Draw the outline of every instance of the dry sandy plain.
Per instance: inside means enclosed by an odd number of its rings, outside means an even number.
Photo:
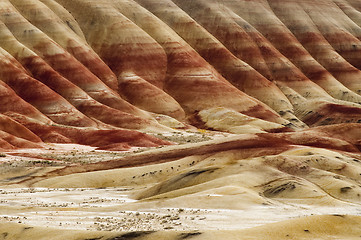
[[[6,152],[1,159],[0,218],[0,239],[169,239],[361,239],[361,206],[359,201],[360,187],[344,177],[354,171],[360,176],[361,160],[332,151],[311,147],[295,147],[276,155],[253,156],[258,150],[247,149],[244,151],[237,149],[213,153],[197,154],[176,159],[166,159],[163,163],[56,176],[49,173],[65,167],[74,167],[107,161],[120,161],[129,157],[151,158],[170,151],[175,152],[192,147],[199,148],[233,142],[250,136],[203,131],[195,132],[176,132],[164,134],[167,139],[177,141],[181,145],[152,148],[140,148],[127,151],[111,151],[97,150],[93,147],[71,144],[46,144],[44,148],[20,150]],[[346,165],[347,171],[339,170]]]

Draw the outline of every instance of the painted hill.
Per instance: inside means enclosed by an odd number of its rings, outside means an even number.
[[[145,0],[131,1],[3,0],[0,6],[0,41],[1,117],[4,126],[16,124],[18,131],[15,135],[9,127],[2,127],[2,148],[24,147],[41,141],[50,142],[91,144],[76,137],[80,132],[99,139],[103,135],[96,130],[112,130],[121,132],[125,129],[147,132],[163,132],[175,125],[183,128],[189,125],[204,128],[238,133],[249,132],[263,132],[296,131],[310,127],[339,123],[360,122],[361,118],[360,47],[361,29],[357,2],[319,0],[316,5],[311,1],[196,1],[159,1]],[[144,135],[134,134],[154,144],[165,144]],[[121,143],[128,140],[114,138],[101,144]],[[16,141],[5,140],[9,134],[15,136]],[[35,136],[26,138],[31,131]]]
[[[269,217],[275,221],[308,215],[315,205],[321,216],[295,220],[298,225],[308,229],[293,228],[288,232],[280,231],[273,234],[275,240],[287,236],[298,236],[302,239],[329,237],[344,239],[360,236],[361,162],[361,2],[357,0],[68,0],[0,0],[0,150],[3,154],[0,169],[0,185],[40,189],[90,188],[102,200],[109,201],[97,192],[104,188],[123,188],[133,202],[104,206],[92,205],[99,213],[112,215],[116,211],[129,211],[122,221],[134,223],[137,218],[139,228],[105,219],[107,226],[80,226],[80,230],[107,230],[110,234],[78,232],[79,236],[97,239],[151,238],[152,234],[167,239],[209,239],[210,234],[225,239],[232,235],[258,236],[291,224],[286,222],[241,231],[248,221],[226,212],[216,213],[224,210],[249,211],[250,215],[264,214],[258,207],[263,206],[275,214]],[[91,211],[81,202],[78,207],[33,202],[28,199],[16,206],[9,203],[25,192],[0,190],[0,239],[34,239],[44,233],[43,227],[26,232],[29,226],[4,222],[1,212],[9,216],[21,213],[28,218],[23,223],[33,226],[40,223],[31,220],[34,212],[50,211],[49,220],[56,213],[68,219],[68,212],[76,212],[72,226]],[[145,212],[159,210],[156,220],[131,213],[140,209]],[[184,209],[171,218],[162,210]],[[306,224],[326,220],[321,230]],[[345,229],[333,230],[332,221],[340,222]],[[190,211],[195,208],[212,210],[198,214]],[[117,199],[120,192],[109,190],[108,194]],[[50,190],[48,198],[63,199]],[[59,231],[59,239],[73,233]],[[54,227],[55,221],[43,221],[46,226]],[[75,146],[73,151],[64,150],[65,146]],[[219,228],[219,224],[229,221],[230,225]],[[287,209],[301,213],[290,216]],[[224,214],[224,222],[215,218]],[[348,223],[354,230],[346,231]],[[241,220],[241,227],[233,224]],[[199,222],[192,222],[197,215]],[[121,230],[123,235],[113,233]],[[89,149],[81,153],[80,148]]]

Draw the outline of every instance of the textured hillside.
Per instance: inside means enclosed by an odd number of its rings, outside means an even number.
[[[114,209],[127,211],[157,209],[161,212],[166,208],[178,208],[193,209],[218,209],[258,211],[257,206],[269,206],[275,214],[270,216],[271,222],[312,214],[311,208],[326,207],[332,209],[329,213],[358,215],[339,219],[324,215],[326,210],[318,210],[319,217],[294,220],[297,227],[315,221],[338,222],[343,226],[353,226],[353,231],[327,231],[291,228],[289,232],[278,231],[274,238],[279,239],[288,235],[306,239],[332,236],[341,239],[360,235],[361,169],[361,2],[357,0],[81,0],[0,0],[0,151],[4,152],[0,173],[0,185],[40,188],[90,188],[97,191],[102,188],[126,188],[127,195],[133,202],[100,207],[96,211],[111,215]],[[209,239],[209,232],[186,232],[192,230],[213,230],[219,239],[227,239],[231,236],[268,236],[267,231],[292,224],[287,222],[240,232],[246,221],[234,216],[223,217],[210,210],[205,216],[204,225],[187,221],[193,217],[180,215],[183,225],[162,225],[162,220],[138,223],[139,228],[107,221],[108,228],[96,226],[80,226],[80,230],[137,231],[173,229],[181,232],[137,233],[133,237],[156,239]],[[56,204],[49,208],[26,201],[12,205],[16,193],[5,190],[0,205],[0,239],[37,239],[45,231],[39,228],[22,237],[22,225],[3,223],[4,215],[15,216],[20,212],[29,219],[25,224],[40,225],[32,216],[33,212],[63,210],[65,219],[68,210],[90,215],[88,206],[70,207]],[[77,232],[86,239],[124,239],[119,235]],[[84,152],[65,150],[57,144],[79,144],[88,146]],[[136,153],[121,153],[112,151],[133,150],[139,148]],[[242,226],[226,225],[239,220]],[[286,209],[301,212],[291,216]],[[59,232],[62,239],[70,232]],[[83,220],[76,218],[70,225]],[[46,226],[54,227],[50,220]]]
[[[129,140],[113,138],[100,142],[96,140],[104,135],[100,130],[111,130],[123,135],[123,129],[157,132],[168,131],[167,126],[185,127],[180,122],[198,127],[237,133],[252,132],[273,132],[299,130],[309,127],[339,123],[361,122],[361,81],[360,63],[361,53],[361,14],[357,2],[319,0],[316,5],[311,1],[194,1],[140,0],[136,1],[44,0],[3,0],[0,6],[1,87],[2,149],[35,145],[41,141],[50,142],[91,144],[95,141],[100,146]],[[147,136],[125,131],[131,139],[136,138],[148,143],[138,146],[165,144]],[[78,134],[90,134],[92,139],[79,139]]]

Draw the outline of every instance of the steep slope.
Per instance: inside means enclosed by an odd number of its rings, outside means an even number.
[[[158,114],[170,116],[168,123],[179,121],[199,127],[239,133],[253,131],[286,131],[286,127],[296,130],[311,126],[360,121],[360,101],[358,51],[360,31],[357,3],[342,1],[321,1],[316,8],[310,1],[295,2],[291,1],[175,1],[168,0],[160,1],[93,1],[7,0],[1,2],[0,27],[2,34],[0,40],[2,65],[1,80],[22,99],[40,112],[43,118],[65,126],[76,126],[106,129],[123,128],[150,131],[168,131],[152,118]],[[244,123],[249,116],[266,122],[252,127]],[[30,112],[21,117],[21,123],[26,125]],[[213,122],[218,117],[234,120]],[[16,117],[6,111],[2,111],[7,116]]]

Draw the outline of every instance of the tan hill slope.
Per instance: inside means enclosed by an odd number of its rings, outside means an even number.
[[[45,141],[58,142],[66,138],[75,143],[79,142],[58,129],[67,126],[89,129],[117,129],[122,128],[146,131],[170,131],[155,120],[151,113],[167,115],[184,123],[199,127],[239,133],[248,129],[243,127],[245,119],[252,117],[267,121],[257,125],[257,131],[284,131],[287,127],[295,130],[313,126],[360,121],[360,90],[359,49],[361,35],[358,4],[354,2],[324,0],[314,5],[312,1],[201,1],[128,1],[6,0],[1,2],[0,11],[1,83],[8,93],[2,99],[1,113],[20,123]],[[229,118],[235,122],[225,121],[215,125],[213,115]],[[47,138],[39,132],[56,132],[59,137]],[[16,107],[8,102],[16,100]],[[58,125],[54,130],[48,125]]]

